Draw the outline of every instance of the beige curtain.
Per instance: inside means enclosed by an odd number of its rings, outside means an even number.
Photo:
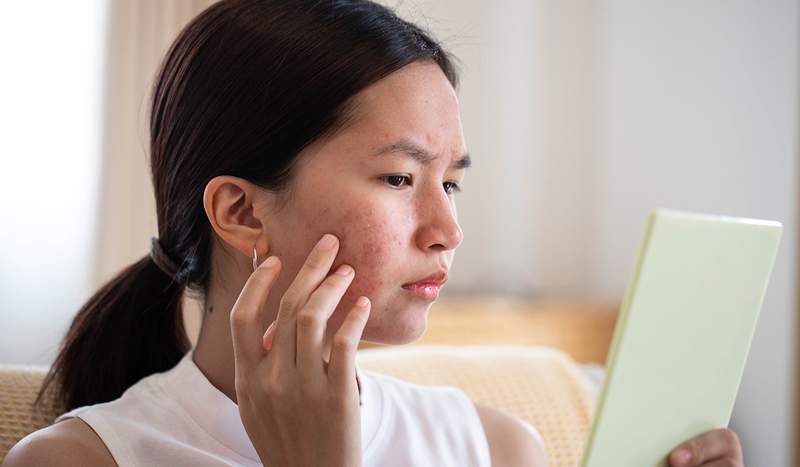
[[[103,146],[95,264],[93,282],[97,288],[121,269],[149,252],[149,238],[157,234],[156,212],[149,167],[149,143],[148,122],[150,90],[161,61],[169,46],[183,26],[191,19],[215,1],[213,0],[111,0],[109,11],[105,70]],[[196,315],[187,316],[191,337],[197,325]]]

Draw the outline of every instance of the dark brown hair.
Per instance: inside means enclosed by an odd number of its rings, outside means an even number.
[[[455,89],[458,76],[450,55],[422,29],[398,17],[390,8],[365,0],[222,0],[208,8],[183,28],[165,56],[153,88],[150,113],[151,163],[161,250],[155,260],[148,255],[125,268],[93,294],[75,316],[39,392],[38,403],[48,386],[57,382],[56,398],[66,410],[113,400],[146,375],[171,369],[191,347],[184,328],[181,306],[184,288],[204,294],[209,280],[212,230],[203,207],[204,188],[211,179],[222,174],[239,177],[277,193],[283,193],[291,180],[298,153],[309,144],[342,129],[354,112],[351,98],[362,89],[414,61],[429,60],[437,63]],[[175,276],[168,275],[154,261],[171,261],[178,267]]]

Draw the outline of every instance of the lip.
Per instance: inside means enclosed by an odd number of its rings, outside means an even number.
[[[440,270],[416,282],[403,285],[402,288],[412,292],[426,301],[435,301],[438,297],[439,291],[447,280],[447,270]]]
[[[440,287],[438,284],[431,282],[419,282],[401,287],[404,289],[412,292],[424,300],[430,302],[434,301],[438,298]]]
[[[445,284],[448,279],[447,269],[441,269],[415,282],[411,283],[404,284],[402,288],[412,287],[423,284],[433,284],[440,288]]]

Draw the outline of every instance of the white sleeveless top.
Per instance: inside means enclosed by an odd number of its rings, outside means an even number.
[[[78,417],[88,424],[103,441],[119,466],[258,466],[262,465],[241,421],[237,405],[210,383],[193,361],[191,348],[173,369],[147,376],[126,390],[121,397],[112,401],[76,408],[58,417],[54,423],[69,417]],[[361,391],[362,463],[364,467],[383,466],[491,467],[489,446],[477,411],[473,403],[463,391],[455,387],[418,385],[389,376],[360,369],[355,365]]]

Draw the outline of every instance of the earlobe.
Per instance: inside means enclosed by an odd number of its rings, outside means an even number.
[[[268,249],[266,227],[264,222],[257,213],[263,211],[256,197],[257,191],[255,185],[241,178],[230,176],[218,176],[209,181],[205,188],[203,196],[203,206],[211,227],[219,240],[233,247],[247,257],[252,259],[254,246],[261,257]]]

